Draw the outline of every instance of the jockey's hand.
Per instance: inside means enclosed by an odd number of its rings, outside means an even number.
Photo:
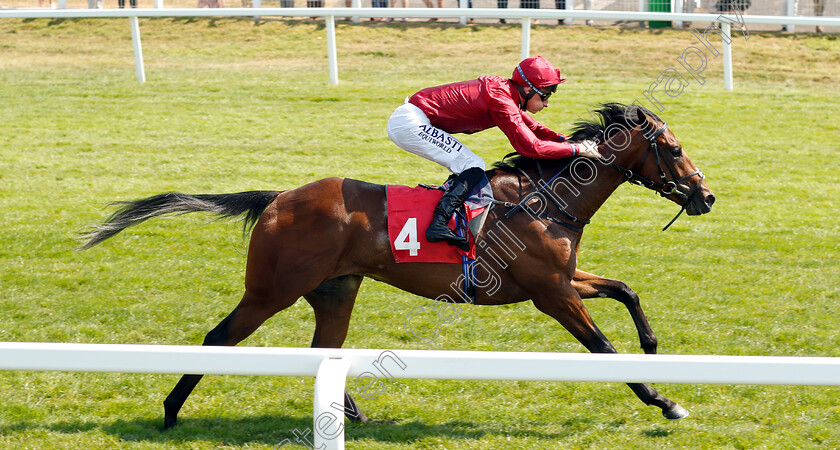
[[[579,143],[578,146],[579,155],[585,157],[595,159],[599,159],[603,157],[599,152],[597,148],[597,143],[592,140],[586,140]]]

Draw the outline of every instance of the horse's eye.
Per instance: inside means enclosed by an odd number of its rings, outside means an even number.
[[[671,152],[674,157],[678,157],[682,155],[682,149],[679,147],[676,147],[672,148]]]

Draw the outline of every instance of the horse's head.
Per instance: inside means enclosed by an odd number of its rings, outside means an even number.
[[[604,105],[597,111],[601,116],[600,136],[594,136],[599,142],[599,148],[605,156],[605,162],[625,175],[630,182],[648,187],[681,206],[690,215],[698,215],[710,212],[715,200],[715,196],[704,181],[704,175],[692,162],[667,124],[650,111],[642,107],[610,103]]]

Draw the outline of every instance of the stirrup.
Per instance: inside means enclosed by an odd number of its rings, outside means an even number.
[[[469,251],[469,246],[470,246],[468,238],[462,237],[457,235],[448,227],[446,227],[446,232],[439,230],[432,230],[432,226],[426,231],[426,239],[430,242],[437,242],[444,241],[465,251]]]

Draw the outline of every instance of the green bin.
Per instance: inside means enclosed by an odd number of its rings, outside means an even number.
[[[649,0],[649,12],[671,12],[671,4],[670,0]],[[671,27],[672,25],[671,21],[649,21],[649,28],[662,28]]]

